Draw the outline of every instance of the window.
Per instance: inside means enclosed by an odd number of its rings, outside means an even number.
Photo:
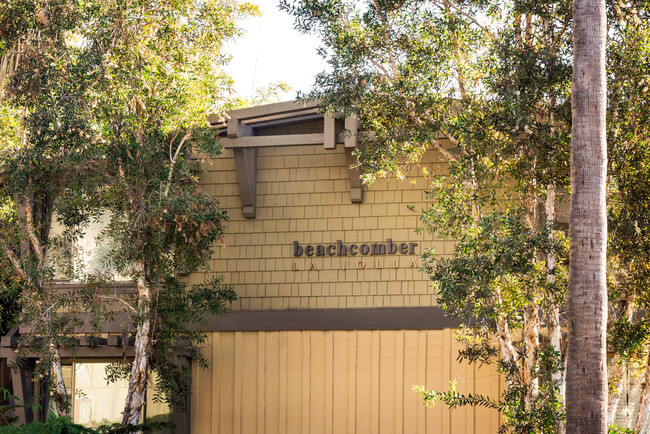
[[[59,280],[75,280],[72,276],[77,276],[93,274],[100,272],[111,274],[116,281],[124,281],[131,280],[127,277],[117,274],[114,269],[106,260],[109,250],[109,240],[101,236],[101,232],[105,229],[108,223],[108,215],[103,215],[97,220],[91,221],[86,227],[82,237],[70,243],[66,243],[62,239],[65,229],[55,215],[53,219],[50,238],[53,242],[54,247],[50,253],[55,270],[55,278]],[[72,263],[65,260],[66,256],[72,259]]]
[[[110,361],[77,361],[63,366],[65,383],[71,397],[73,422],[89,427],[95,427],[101,425],[109,425],[113,423],[121,423],[123,410],[128,390],[128,380],[122,380],[112,383],[107,383],[105,370]],[[155,392],[154,381],[151,381],[147,391],[146,407],[144,412],[145,422],[157,422],[172,421],[172,411],[165,403],[156,403],[153,399]]]

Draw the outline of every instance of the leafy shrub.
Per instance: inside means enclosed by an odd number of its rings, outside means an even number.
[[[72,422],[70,418],[56,416],[51,414],[46,422],[36,421],[28,424],[17,426],[8,426],[0,427],[0,434],[10,433],[25,434],[92,434],[98,432],[74,423]]]
[[[635,430],[627,428],[623,427],[619,427],[615,425],[611,425],[608,430],[608,434],[635,434]]]
[[[101,426],[94,429],[88,428],[73,422],[70,418],[57,416],[51,413],[46,422],[36,421],[28,424],[17,426],[0,426],[0,434],[95,434],[129,434],[133,432],[152,433],[175,428],[174,424],[166,422],[157,422],[125,427],[119,424],[107,425]],[[0,406],[0,416],[2,409]]]

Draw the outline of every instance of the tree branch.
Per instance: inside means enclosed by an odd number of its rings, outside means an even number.
[[[392,71],[393,71],[394,77],[397,77],[398,75],[397,63],[396,62],[391,48],[389,32],[390,26],[383,15],[382,15],[378,6],[375,0],[372,0],[374,6],[376,11],[382,22],[384,30],[384,40],[386,47],[387,53],[389,57]]]
[[[557,34],[555,39],[551,42],[551,47],[552,47],[556,48],[562,39],[562,37],[566,31],[571,21],[571,17],[570,15],[566,17],[563,23],[563,26],[559,33]]]
[[[457,75],[457,79],[461,96],[461,97],[465,98],[466,96],[465,79],[462,71],[462,67],[461,54],[456,31],[452,30],[451,34],[454,47],[454,54],[456,62]],[[450,16],[449,8],[451,5],[449,0],[443,0],[447,12]]]
[[[185,142],[190,139],[192,134],[190,128],[181,140],[171,161],[171,167],[170,167],[167,179],[167,184],[165,188],[164,194],[165,198],[168,194],[171,184],[172,177],[176,162],[179,154]]]
[[[129,303],[123,299],[113,295],[107,296],[109,295],[102,295],[104,296],[99,296],[100,299],[107,300],[114,300],[119,302],[125,306],[132,312],[137,313],[137,310]]]
[[[383,75],[388,78],[390,78],[390,75],[386,69],[380,63],[376,61],[371,58],[368,58],[368,61],[377,68],[382,71],[382,75]]]
[[[484,26],[482,25],[473,17],[459,8],[451,2],[447,1],[446,3],[459,13],[469,19],[492,39],[494,39],[494,35]],[[443,5],[439,4],[434,0],[429,0],[434,4],[443,10]]]
[[[31,203],[28,201],[27,205],[23,205],[25,211],[26,225],[28,233],[28,237],[35,253],[41,265],[44,263],[44,258],[43,251],[41,247],[41,243],[37,236],[35,231],[34,224],[33,213],[31,207]]]
[[[16,255],[8,245],[4,239],[0,238],[0,244],[5,253],[10,261],[16,272],[20,277],[22,279],[28,282],[29,285],[32,285],[32,280],[23,269],[19,259]]]
[[[455,156],[444,147],[438,140],[434,139],[429,139],[429,143],[439,152],[446,158],[451,162],[459,161],[458,160],[456,156]]]

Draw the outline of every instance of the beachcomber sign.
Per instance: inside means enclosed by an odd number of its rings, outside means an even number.
[[[305,256],[313,258],[315,257],[352,256],[380,256],[402,254],[400,255],[415,254],[415,248],[419,243],[406,242],[396,243],[389,237],[385,243],[344,243],[340,240],[330,244],[302,245],[296,241],[293,242],[293,256],[298,257]],[[367,264],[367,259],[356,259],[350,262],[350,268],[355,268],[359,270],[365,269]],[[370,266],[374,265],[374,268],[384,268],[383,261],[376,259],[369,262]],[[398,268],[400,261],[393,259],[391,264],[385,267],[388,268]],[[340,269],[344,270],[348,269],[348,260],[342,260]],[[319,268],[316,263],[312,262],[307,270],[318,270]],[[409,268],[413,268],[417,266],[416,262],[413,258],[410,262]],[[296,261],[291,268],[295,271],[299,271]]]
[[[293,255],[299,257],[305,254],[305,256],[345,256],[349,255],[353,256],[358,255],[390,255],[398,253],[403,254],[413,254],[417,243],[394,243],[390,237],[385,243],[374,243],[346,244],[339,240],[334,244],[329,244],[305,245],[304,247],[296,241],[293,242]]]

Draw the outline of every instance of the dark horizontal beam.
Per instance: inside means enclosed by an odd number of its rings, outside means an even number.
[[[279,126],[286,126],[299,123],[323,119],[323,114],[319,113],[310,113],[302,115],[296,115],[289,117],[277,117],[261,118],[246,122],[247,125],[254,129]]]
[[[110,315],[110,319],[106,319],[101,326],[101,333],[121,333],[125,331],[132,332],[136,330],[132,325],[132,321],[130,315],[125,312],[115,312]],[[72,331],[73,334],[95,333],[95,330],[91,327],[92,315],[88,313],[79,313],[78,316],[82,323],[80,326],[76,326]],[[20,334],[29,334],[32,332],[32,328],[29,324],[20,326]]]
[[[117,294],[128,294],[137,293],[137,286],[134,282],[130,281],[118,281],[110,283],[110,289],[112,293]],[[77,282],[68,281],[64,280],[54,280],[54,286],[57,291],[61,293],[71,292],[76,290],[80,290],[84,288],[84,284]]]
[[[204,331],[277,331],[300,330],[401,330],[405,329],[424,330],[435,329],[456,328],[460,325],[460,321],[445,316],[443,310],[438,307],[405,307],[401,308],[362,308],[340,309],[317,309],[232,311],[211,319],[200,327]]]
[[[209,316],[207,321],[196,327],[205,332],[222,331],[291,331],[314,330],[434,330],[459,327],[460,321],[446,316],[440,307],[402,307],[400,308],[369,308],[323,309],[267,310],[245,310],[231,311],[219,316]],[[127,315],[121,314],[120,321],[105,323],[102,329],[104,333],[120,333],[124,331],[133,331]],[[107,348],[120,344],[112,341],[114,337],[110,335],[107,347],[82,347],[96,353],[99,348]],[[92,331],[87,320],[85,326],[75,329],[74,333],[88,333]],[[9,340],[5,340],[8,348],[10,344]],[[21,329],[24,334],[29,330]]]
[[[60,354],[63,359],[76,358],[100,358],[104,359],[128,357],[134,357],[134,352],[133,347],[128,347],[125,349],[121,347],[109,346],[101,346],[97,347],[79,347],[72,349],[61,349]],[[6,348],[0,348],[0,358],[6,358],[11,364],[19,355],[14,349]],[[29,351],[24,351],[20,353],[20,357],[29,358],[40,358],[42,355]]]

